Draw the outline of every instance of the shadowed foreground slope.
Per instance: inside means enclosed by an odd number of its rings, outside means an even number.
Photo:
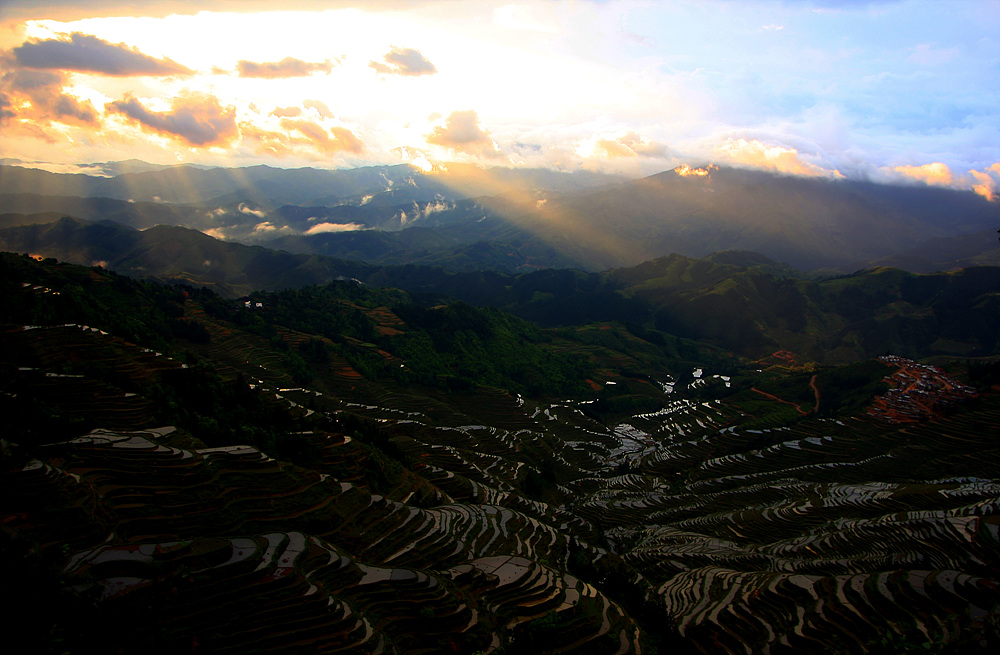
[[[385,367],[359,372],[357,349],[397,367],[418,364],[363,341],[364,330],[345,322],[340,342],[272,318],[256,323],[210,292],[145,286],[102,271],[5,256],[0,361],[4,371],[3,408],[12,421],[3,447],[3,549],[20,603],[11,628],[37,640],[39,651],[100,646],[113,652],[664,652],[892,652],[926,643],[933,653],[993,648],[1000,591],[998,427],[1000,410],[989,365],[969,371],[980,392],[941,371],[894,359],[853,374],[858,380],[900,374],[891,403],[939,401],[935,413],[816,416],[800,398],[836,400],[836,375],[794,377],[763,361],[722,378],[706,365],[660,394],[656,408],[626,416],[608,409],[651,381],[618,373],[618,384],[572,396],[523,395],[485,384],[457,385],[446,377],[389,376]],[[370,321],[372,339],[407,333],[443,357],[461,341],[468,363],[479,314],[458,308],[433,320],[392,312],[391,296],[343,297],[323,311]],[[592,361],[591,376],[614,368],[613,350],[553,339],[555,352],[572,348]],[[768,397],[806,407],[792,418],[767,424],[788,407]],[[285,299],[261,295],[262,310]]]

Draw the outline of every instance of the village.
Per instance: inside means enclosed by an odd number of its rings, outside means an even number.
[[[882,363],[898,367],[896,371],[885,379],[891,389],[885,394],[876,398],[872,406],[866,412],[871,417],[891,423],[903,423],[916,422],[940,415],[956,405],[977,396],[975,389],[960,383],[939,368],[894,355],[886,355],[878,358]]]

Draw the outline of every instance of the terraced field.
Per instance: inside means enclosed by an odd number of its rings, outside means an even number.
[[[318,652],[371,653],[508,652],[625,653],[656,652],[753,653],[859,652],[876,649],[891,634],[897,643],[976,648],[995,636],[1000,587],[1000,399],[988,393],[932,420],[892,423],[867,414],[836,419],[807,418],[781,429],[747,430],[738,407],[680,392],[663,395],[662,407],[605,426],[575,400],[533,400],[490,387],[457,393],[362,378],[337,354],[314,368],[310,384],[294,384],[281,348],[212,316],[190,301],[185,309],[209,331],[210,342],[189,346],[201,363],[197,369],[88,327],[11,327],[0,335],[9,380],[2,392],[57,408],[61,417],[45,435],[25,430],[26,444],[5,442],[0,490],[4,543],[19,543],[58,572],[58,586],[75,589],[85,607],[100,607],[97,624],[115,648],[127,652]],[[196,383],[205,362],[250,399],[281,416],[285,439],[299,450],[214,442],[209,432],[161,424],[153,388]],[[285,330],[276,338],[295,344],[311,337]]]

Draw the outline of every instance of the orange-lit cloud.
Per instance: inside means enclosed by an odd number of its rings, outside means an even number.
[[[190,92],[174,98],[170,112],[152,112],[133,96],[128,95],[122,100],[110,103],[105,106],[106,110],[117,113],[137,123],[158,133],[179,138],[193,146],[206,146],[222,144],[231,141],[238,133],[236,124],[234,106],[223,107],[216,97],[203,93]]]
[[[60,71],[49,71],[20,69],[16,68],[0,76],[0,118],[21,119],[37,123],[47,123],[51,121],[74,125],[95,125],[98,120],[98,113],[90,101],[82,101],[62,91],[66,81],[66,75]]]
[[[238,61],[237,72],[242,77],[274,79],[283,78],[304,77],[318,73],[330,73],[335,64],[330,61],[316,62],[308,62],[290,57],[286,57],[280,61],[259,63],[245,60]]]
[[[281,124],[286,130],[298,132],[307,138],[312,145],[322,152],[329,154],[344,151],[354,153],[360,153],[365,149],[362,141],[348,129],[336,126],[328,129],[314,122],[306,120],[283,119]]]
[[[371,61],[368,65],[379,73],[409,76],[417,76],[434,74],[438,72],[436,67],[416,49],[394,47],[384,57],[384,62]]]
[[[670,155],[667,146],[634,132],[628,132],[622,135],[612,136],[602,136],[598,135],[583,143],[578,147],[577,152],[583,156],[605,158],[632,158],[637,157],[666,158]]]
[[[702,177],[709,176],[712,170],[716,170],[719,168],[714,165],[709,165],[705,167],[693,168],[688,165],[682,165],[675,168],[673,172],[682,177]]]
[[[989,201],[994,201],[1000,199],[1000,162],[991,165],[981,170],[969,170],[967,175],[956,174],[945,164],[938,161],[920,166],[908,165],[896,166],[890,169],[882,169],[891,175],[895,175],[897,179],[901,176],[905,179],[921,182],[925,184],[966,190],[970,190]]]
[[[935,162],[919,166],[897,166],[891,169],[909,178],[923,182],[927,184],[942,186],[952,186],[956,181],[955,177],[952,173],[948,166],[940,162]]]
[[[716,153],[725,157],[734,163],[772,170],[782,173],[805,176],[840,176],[839,171],[831,171],[802,160],[797,149],[776,145],[767,145],[756,139],[751,140],[730,138],[716,148]]]
[[[473,110],[453,111],[446,120],[445,125],[435,127],[431,133],[425,136],[425,140],[431,144],[446,147],[461,152],[482,157],[501,157],[502,153],[490,134],[480,126],[477,113]]]
[[[15,121],[5,121],[3,125],[3,132],[4,136],[13,137],[26,137],[38,140],[48,144],[53,144],[59,141],[56,137],[37,124],[27,121],[13,120]]]
[[[292,118],[300,116],[302,113],[302,109],[298,107],[276,107],[271,113],[272,116],[283,118]]]
[[[987,200],[991,202],[1000,199],[1000,162],[993,164],[983,171],[969,170],[974,180],[972,187],[973,191]]]
[[[112,76],[155,76],[192,75],[194,71],[167,58],[158,59],[147,55],[138,50],[123,43],[113,44],[92,35],[74,32],[66,38],[52,39],[32,39],[11,51],[19,66],[36,69],[51,69],[102,74]]]
[[[330,119],[335,117],[333,113],[326,104],[318,100],[307,99],[303,102],[303,106],[307,109],[313,109],[323,118]]]
[[[262,129],[249,122],[240,122],[239,128],[243,144],[256,143],[256,151],[260,154],[278,157],[283,157],[290,153],[290,144],[291,140],[287,134]]]

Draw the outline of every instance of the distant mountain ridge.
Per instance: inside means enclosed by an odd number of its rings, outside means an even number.
[[[299,254],[221,241],[191,229],[161,225],[141,232],[110,222],[92,223],[66,218],[53,223],[0,228],[0,249],[37,254],[86,265],[100,264],[125,275],[209,287],[230,298],[259,290],[279,290],[354,278],[367,284],[462,300],[476,305],[500,308],[544,326],[564,326],[613,321],[634,327],[637,337],[651,330],[714,344],[752,359],[780,349],[792,350],[820,362],[842,364],[891,352],[914,358],[942,355],[962,357],[995,355],[1000,347],[996,327],[1000,322],[1000,267],[977,267],[945,274],[915,275],[898,269],[878,268],[832,278],[808,279],[789,267],[755,253],[729,250],[698,259],[675,255],[599,274],[569,269],[548,269],[514,275],[490,271],[447,270],[438,266],[376,265],[309,254]]]
[[[134,171],[110,177],[52,173],[15,166],[0,166],[0,215],[19,214],[6,220],[13,225],[32,221],[22,216],[55,212],[90,220],[110,219],[142,229],[160,223],[190,227],[227,240],[264,244],[277,238],[276,247],[343,258],[362,257],[370,263],[444,262],[454,258],[453,250],[484,242],[525,256],[510,259],[487,257],[479,264],[505,271],[572,266],[594,271],[631,266],[675,252],[696,258],[721,250],[752,250],[802,270],[850,271],[886,263],[919,273],[1000,262],[996,241],[985,236],[997,227],[997,206],[971,192],[926,186],[893,186],[858,181],[795,177],[758,171],[715,167],[705,176],[682,175],[679,168],[635,181],[595,174],[450,165],[449,170],[427,174],[408,165],[370,167],[339,171],[312,169],[171,167],[145,171],[134,161],[121,169]],[[427,235],[407,234],[415,226],[432,230],[444,250],[426,249]],[[351,233],[373,230],[400,235],[359,236]],[[474,256],[462,266],[477,266]],[[388,244],[389,252],[377,249],[380,243]]]
[[[450,165],[447,171],[427,174],[407,164],[376,166],[338,170],[309,168],[285,169],[262,165],[243,168],[230,168],[183,165],[143,169],[134,164],[112,177],[49,172],[38,169],[7,165],[0,166],[0,194],[31,192],[46,195],[110,198],[124,200],[195,204],[227,203],[233,200],[256,201],[266,205],[335,205],[388,193],[396,198],[392,204],[417,200],[431,200],[439,196],[451,199],[492,195],[515,189],[544,189],[564,191],[620,182],[624,178],[590,172],[564,173],[542,169],[482,169],[469,165]],[[103,164],[101,170],[115,170],[110,164]]]

